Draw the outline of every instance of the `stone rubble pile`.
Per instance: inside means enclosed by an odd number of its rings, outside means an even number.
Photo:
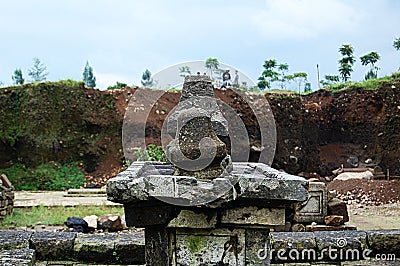
[[[0,174],[0,219],[2,219],[7,215],[11,214],[13,210],[14,202],[14,190],[15,190],[11,183],[8,179],[6,175],[2,174],[1,176]]]

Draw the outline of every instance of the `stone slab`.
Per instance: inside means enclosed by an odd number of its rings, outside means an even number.
[[[327,231],[336,231],[353,230],[353,231],[358,229],[357,228],[356,226],[348,225],[333,226],[321,225],[306,225],[306,231],[308,232]]]
[[[176,205],[194,206],[203,205],[212,208],[218,208],[230,201],[239,200],[249,200],[256,199],[255,204],[264,204],[272,201],[283,206],[286,205],[307,200],[308,196],[307,186],[308,182],[304,178],[280,172],[262,163],[234,163],[232,172],[227,177],[210,180],[201,180],[188,176],[175,176],[170,173],[173,168],[172,165],[147,162],[140,164],[133,164],[125,171],[121,173],[116,177],[109,180],[107,186],[107,191],[108,199],[118,203],[131,204],[135,204],[156,199]],[[161,165],[163,167],[163,175],[160,168],[160,174],[154,174]],[[166,171],[169,166],[170,170]]]
[[[59,260],[72,258],[74,254],[74,242],[77,234],[70,232],[56,232],[58,233],[50,232],[37,232],[32,235],[30,242],[30,247],[35,250],[38,259],[45,259],[49,260],[54,259]]]
[[[272,232],[271,235],[272,250],[271,254],[272,262],[276,263],[277,262],[300,261],[315,261],[317,257],[317,245],[314,233],[304,232],[299,233],[297,232]]]
[[[29,240],[33,233],[32,232],[13,230],[0,230],[0,250],[7,249],[7,250],[22,249],[28,249],[29,247]]]
[[[366,251],[368,249],[367,242],[367,236],[366,232],[362,231],[339,231],[335,232],[331,231],[324,232],[314,232],[315,237],[317,245],[317,248],[320,252],[322,257],[326,260],[358,260],[363,259],[363,251]]]
[[[374,253],[382,253],[389,254],[389,253],[397,255],[398,258],[400,258],[400,229],[396,230],[382,230],[370,231],[366,231],[367,236],[369,245],[374,251]]]
[[[229,209],[225,209],[221,211],[221,224],[226,225],[234,225],[257,226],[272,226],[285,225],[285,208],[261,208],[254,206],[248,206],[246,207],[240,207]]]
[[[81,261],[88,262],[115,263],[126,261],[132,261],[135,263],[144,263],[144,240],[142,234],[131,234],[128,236],[123,236],[116,234],[106,234],[102,235],[78,235],[75,240],[74,249],[75,258]]]
[[[17,249],[13,250],[0,250],[0,265],[7,266],[31,266],[35,265],[36,258],[35,257],[35,250],[31,249]]]

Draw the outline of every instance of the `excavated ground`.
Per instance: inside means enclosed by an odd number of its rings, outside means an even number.
[[[332,171],[340,167],[354,167],[355,162],[361,168],[366,160],[370,159],[369,167],[379,166],[385,174],[388,170],[392,176],[400,176],[400,82],[398,78],[393,82],[382,83],[380,87],[373,90],[366,90],[356,87],[338,92],[322,90],[300,97],[293,93],[269,93],[265,94],[275,119],[277,138],[275,155],[272,166],[290,173],[314,177],[326,182],[333,178]],[[121,90],[103,91],[84,88],[82,84],[43,83],[9,88],[0,90],[0,121],[4,128],[0,133],[0,169],[20,162],[32,167],[44,162],[73,160],[81,162],[87,178],[94,185],[104,185],[108,179],[124,169],[124,158],[121,135],[123,121],[126,109],[131,99],[137,100],[134,92],[141,91],[156,95],[160,92],[144,89],[127,87]],[[239,114],[246,127],[252,148],[250,156],[250,161],[258,161],[261,146],[259,125],[254,113],[242,96],[229,89],[224,91],[215,90],[216,98],[225,103]],[[161,144],[161,128],[167,116],[179,102],[180,92],[167,90],[153,105],[149,114],[141,113],[140,108],[136,114],[145,116],[145,125],[138,125],[146,128],[146,143]],[[366,192],[374,191],[374,195],[387,193],[384,188],[388,187],[393,188],[393,193],[386,196],[398,201],[400,193],[399,181],[360,182],[355,181],[346,183],[332,182],[328,187],[346,195],[348,190],[357,194],[361,191],[352,191],[358,187]],[[382,196],[375,196],[382,202],[386,202]],[[146,99],[140,99],[146,104]]]

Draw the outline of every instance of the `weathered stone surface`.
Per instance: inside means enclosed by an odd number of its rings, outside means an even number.
[[[306,232],[299,233],[289,232],[273,232],[271,234],[272,252],[271,257],[273,262],[277,262],[282,261],[282,262],[295,261],[311,261],[316,260],[317,254],[316,250],[317,245],[314,234]]]
[[[28,249],[29,247],[29,240],[32,234],[32,232],[23,231],[5,230],[0,230],[0,250],[5,249],[9,250],[18,249]]]
[[[207,112],[207,116],[211,118],[212,126],[217,135],[222,136],[228,136],[228,123],[221,113],[214,95],[214,93],[210,77],[204,76],[186,76],[184,82],[180,101],[174,113],[170,114],[167,123],[167,131],[171,136],[175,136],[178,128],[178,117],[181,111],[192,107],[199,108]]]
[[[358,260],[363,259],[363,251],[368,248],[367,243],[367,236],[366,232],[362,231],[339,231],[335,232],[329,231],[324,232],[314,232],[318,249],[321,253],[321,257],[325,260]]]
[[[108,181],[106,190],[107,194],[107,199],[111,201],[123,203],[132,201],[136,200],[145,199],[147,196],[144,187],[143,188],[131,191],[132,188],[136,188],[135,184],[143,182],[137,180],[143,173],[148,163],[144,162],[134,162],[124,171],[118,174],[116,177],[112,178]]]
[[[88,227],[88,223],[83,219],[79,217],[69,217],[66,222],[63,223],[69,228],[72,228],[74,231],[79,232],[83,232],[85,233],[90,231]]]
[[[217,212],[215,211],[210,211],[206,213],[202,212],[196,212],[189,210],[181,210],[177,217],[170,221],[168,225],[168,227],[177,228],[196,228],[200,229],[211,228],[215,228],[217,221]]]
[[[219,229],[215,230],[202,232],[199,231],[191,233],[186,232],[182,233],[177,230],[176,237],[176,264],[172,265],[193,265],[197,266],[206,265],[228,265],[245,266],[245,231],[241,229],[229,230],[223,230]]]
[[[324,221],[325,219],[325,224],[327,225],[331,225],[336,226],[344,224],[343,216],[335,215],[327,215],[329,216],[325,216]]]
[[[121,218],[122,217],[118,214],[106,214],[99,217],[98,216],[97,223],[97,228],[99,229],[111,231],[118,231],[123,229]]]
[[[308,196],[307,188],[308,182],[303,178],[280,172],[272,168],[260,163],[233,163],[233,170],[227,178],[218,178],[211,180],[197,180],[196,178],[188,176],[174,176],[171,174],[162,174],[158,164],[149,162],[146,164],[130,165],[130,170],[120,173],[117,177],[110,179],[107,185],[107,193],[110,200],[121,203],[128,203],[135,204],[139,202],[154,201],[155,198],[177,205],[189,205],[194,206],[202,204],[215,209],[228,202],[237,199],[259,199],[254,203],[263,205],[265,201],[274,202],[283,206],[295,202],[301,202],[306,200]],[[170,173],[174,171],[173,166],[164,164],[163,173]],[[160,174],[153,174],[159,172]]]
[[[114,253],[113,255],[114,250],[114,246],[116,237],[115,235],[80,235],[75,238],[74,250],[75,256],[78,260],[90,262],[97,262],[108,263],[117,262]]]
[[[234,225],[238,226],[242,225],[249,226],[270,226],[285,225],[285,208],[261,208],[253,206],[248,206],[246,207],[240,207],[229,209],[225,209],[221,211],[221,224],[228,225]]]
[[[145,259],[146,265],[171,265],[173,260],[172,256],[173,256],[171,248],[169,244],[170,238],[171,237],[165,226],[147,226],[145,232]]]
[[[91,216],[87,216],[83,218],[87,223],[88,225],[88,229],[91,231],[95,231],[93,230],[97,229],[97,222],[98,216],[94,215],[89,215]]]
[[[144,236],[142,232],[121,235],[117,234],[93,235],[80,235],[76,237],[74,248],[75,259],[86,262],[113,263],[144,263]]]
[[[1,176],[0,174],[0,219],[2,219],[7,215],[11,214],[13,210],[14,202],[14,188],[9,180],[6,175],[2,174]]]
[[[30,242],[30,247],[35,250],[38,259],[57,260],[72,258],[74,249],[73,250],[74,242],[76,237],[76,233],[64,232],[52,233],[54,232],[37,232],[32,235]]]
[[[324,222],[324,218],[327,214],[327,192],[326,185],[321,182],[310,182],[308,191],[310,195],[307,201],[297,204],[295,211],[294,221],[302,223],[308,223],[315,222],[323,224]]]
[[[400,257],[400,229],[395,229],[397,230],[384,230],[370,231],[366,231],[369,245],[371,249],[373,249],[375,253],[396,254],[399,259]]]
[[[356,226],[348,225],[331,226],[323,225],[306,225],[306,231],[308,232],[327,231],[341,231],[350,230],[352,231],[357,230]]]
[[[336,215],[343,216],[343,222],[347,222],[349,221],[349,217],[347,208],[347,204],[343,201],[339,199],[335,198],[334,198],[328,202],[327,210],[327,214],[330,215]]]
[[[295,224],[293,224],[291,228],[291,231],[294,232],[305,232],[306,230],[306,229],[305,225],[297,223]]]
[[[246,252],[245,265],[248,266],[269,265],[271,259],[269,255],[271,251],[271,245],[270,241],[269,230],[260,230],[246,229]]]
[[[0,265],[7,266],[31,266],[35,265],[36,258],[35,255],[35,250],[31,249],[18,249],[14,250],[0,250]]]
[[[129,234],[120,234],[116,236],[113,255],[115,253],[115,258],[117,263],[126,264],[135,264],[144,263],[145,259],[144,239],[143,234],[139,233],[133,233]]]

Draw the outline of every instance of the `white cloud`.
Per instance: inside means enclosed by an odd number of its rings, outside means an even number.
[[[352,31],[359,26],[364,17],[364,13],[347,4],[347,1],[335,0],[267,0],[265,9],[258,12],[253,16],[252,20],[255,25],[262,34],[269,39],[281,39],[304,38],[310,38],[315,37],[322,33],[330,34],[342,32],[347,33]]]

